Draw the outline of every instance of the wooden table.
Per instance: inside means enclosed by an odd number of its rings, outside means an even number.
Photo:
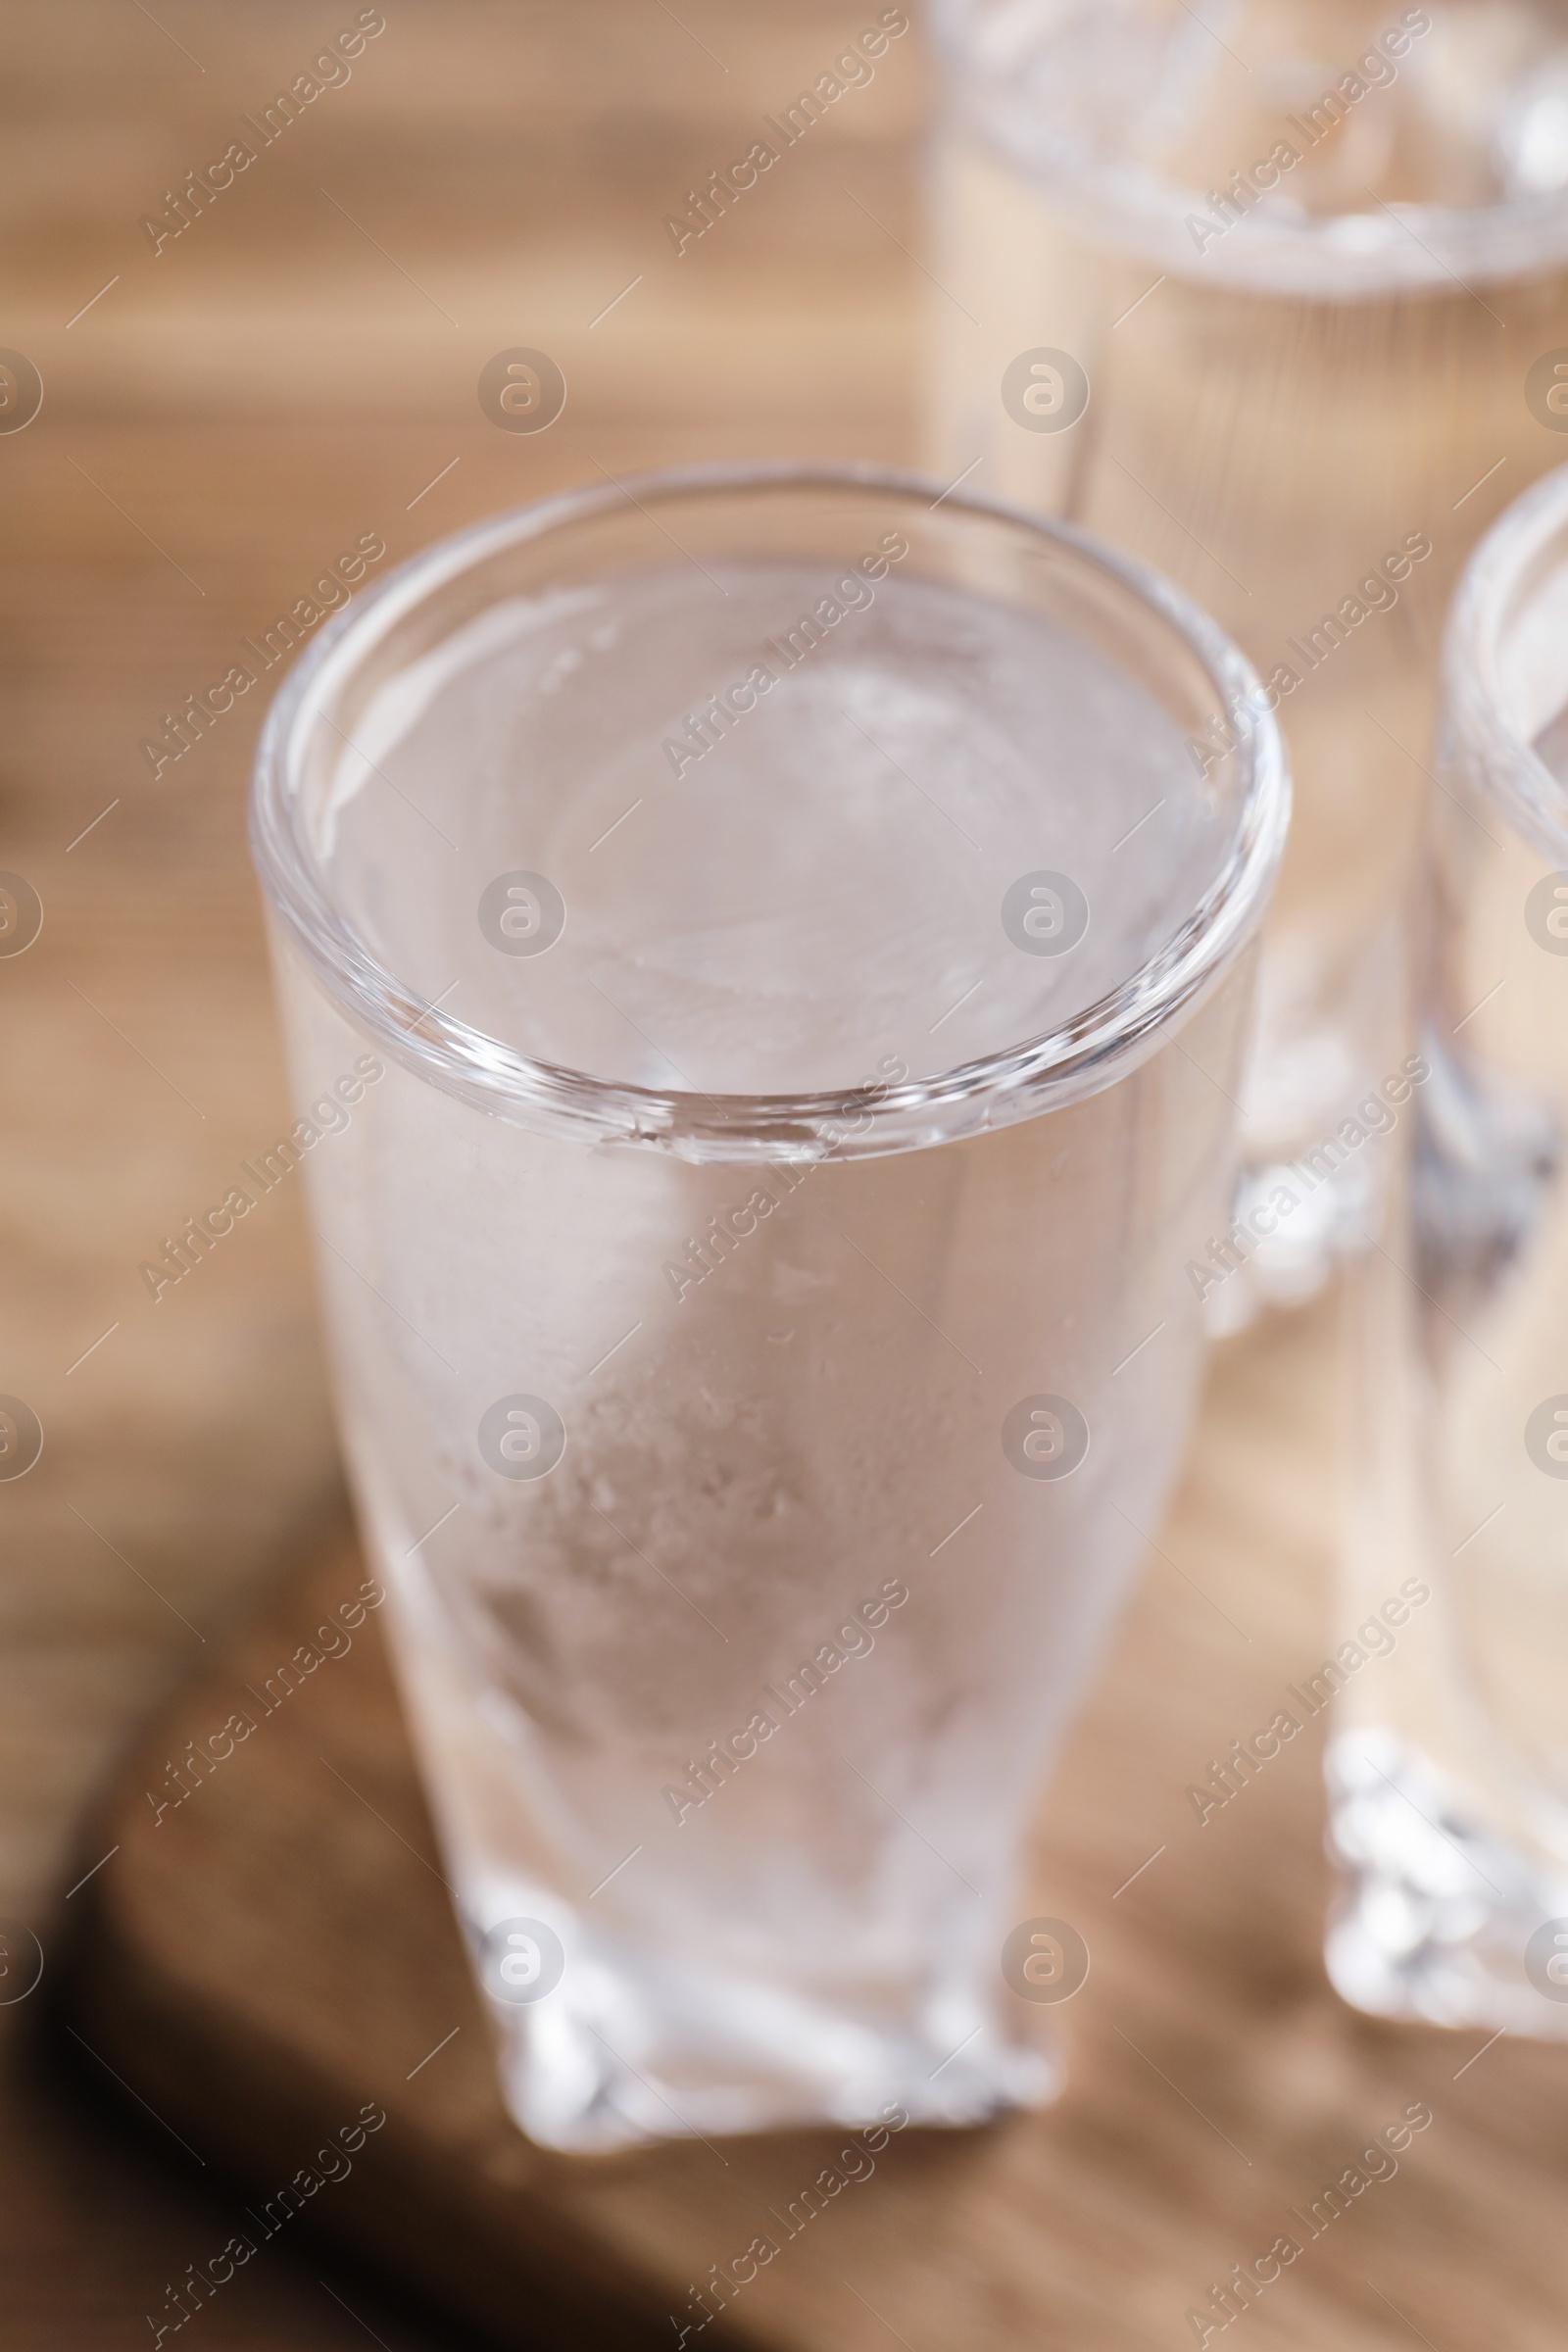
[[[794,2132],[719,2142],[689,2137],[612,2157],[566,2158],[531,2147],[502,2111],[485,2016],[459,1939],[374,1620],[169,1813],[168,1763],[242,1709],[364,1574],[340,1541],[303,1560],[256,1625],[226,1643],[152,1730],[81,1842],[74,1912],[69,2017],[91,2060],[126,2084],[163,2168],[215,2191],[197,2258],[204,2327],[310,2228],[518,2352],[659,2352],[686,2328],[740,2352],[942,2352],[982,2343],[991,2352],[1126,2352],[1197,2340],[1205,2307],[1239,2263],[1262,2280],[1246,2327],[1265,2352],[1366,2352],[1415,2334],[1440,2351],[1498,2339],[1517,2352],[1560,2345],[1568,2055],[1488,2035],[1387,2028],[1348,2010],[1329,1989],[1317,1955],[1325,1887],[1316,1743],[1289,1749],[1225,1808],[1200,1823],[1187,1788],[1237,1727],[1257,1726],[1320,1655],[1325,1476],[1336,1455],[1338,1320],[1333,1303],[1228,1349],[1150,1582],[1048,1796],[1020,1916],[1070,1923],[1091,1955],[1087,1983],[1047,2020],[1065,2039],[1069,2079],[1057,2104],[976,2132]],[[721,2326],[693,2293],[714,2267],[731,2281]],[[152,2308],[177,2316],[179,2274],[157,2279]],[[291,2180],[313,2201],[296,2216],[277,2192]]]
[[[46,906],[38,945],[0,965],[5,1064],[0,1391],[26,1398],[47,1431],[37,1470],[0,1489],[0,1908],[59,1951],[86,1808],[150,1712],[203,1660],[330,1501],[337,1477],[298,1199],[284,1194],[157,1306],[136,1269],[280,1123],[284,1098],[242,808],[259,696],[156,774],[141,746],[362,531],[380,534],[393,560],[474,515],[575,479],[678,458],[771,453],[907,459],[919,381],[914,168],[923,61],[906,40],[718,231],[677,258],[662,217],[837,52],[850,21],[820,0],[388,0],[386,29],[180,233],[157,249],[141,224],[357,16],[354,7],[15,0],[3,341],[42,371],[42,413],[1,445],[8,723],[0,782],[0,866],[27,877]],[[1179,1827],[1180,1789],[1140,1740],[1139,1690],[1155,1688],[1198,1765],[1319,1648],[1330,1534],[1322,1477],[1324,1329],[1302,1325],[1222,1369],[1197,1465],[1100,1707],[1066,1768],[1085,1897],[1102,1903],[1112,1987],[1073,2123],[1126,2173],[1125,2203],[1080,2219],[1108,2245],[1147,2244],[1162,2279],[1190,2241],[1205,2285],[1222,2187],[1172,2132],[1185,2098],[1224,2095],[1228,2004],[1295,2021],[1234,2095],[1276,2150],[1313,2114],[1381,2113],[1389,2083],[1449,2077],[1470,2053],[1443,2036],[1391,2036],[1335,2007],[1317,1973],[1319,1795],[1302,1741],[1209,1882],[1210,1995],[1199,2016],[1170,2003],[1158,1864],[1110,1908],[1115,1886]],[[1568,2058],[1503,2045],[1464,2077],[1387,2202],[1396,2244],[1363,2289],[1341,2255],[1248,2321],[1259,2345],[1556,2344]],[[67,2080],[28,2000],[0,2010],[0,2310],[16,2352],[139,2341],[168,2280],[208,2249],[216,2208],[202,2185],[97,2105],[90,2057]],[[277,2252],[202,2318],[211,2347],[457,2341],[340,2260]],[[474,396],[483,363],[519,343],[551,351],[571,384],[561,422],[538,437],[497,432]],[[1094,2341],[1182,2341],[1180,2298],[1154,2297],[1128,2259],[1126,2301]],[[951,2343],[940,2319],[900,2313],[913,2352]],[[1059,2341],[1075,2345],[1091,2315],[1066,2307]],[[1051,2194],[1074,2197],[1070,2142]]]

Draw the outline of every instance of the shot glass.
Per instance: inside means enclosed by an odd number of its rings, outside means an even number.
[[[1248,1040],[1254,937],[1287,827],[1288,772],[1266,721],[1200,776],[1185,739],[1254,692],[1248,665],[1180,592],[1073,532],[896,472],[763,466],[688,468],[547,499],[439,543],[340,614],[289,675],[265,729],[252,818],[301,1119],[277,1151],[305,1159],[343,1440],[450,1881],[494,2022],[505,2096],[526,2133],[564,2149],[824,2120],[968,2123],[1052,2090],[1055,2064],[1026,2029],[1074,1985],[1072,1934],[1012,1940],[1037,1793],[1166,1499],[1193,1409],[1203,1342],[1190,1263],[1216,1229],[1232,1176],[1235,1077]]]
[[[1468,564],[1448,624],[1442,758],[1429,812],[1419,969],[1422,1072],[1403,1231],[1363,1271],[1364,1441],[1344,1594],[1345,1645],[1324,1662],[1313,1695],[1337,1726],[1327,1754],[1334,1838],[1345,1886],[1327,1946],[1332,1977],[1348,1999],[1382,2014],[1568,2037],[1568,468],[1543,479],[1494,525]]]
[[[1298,810],[1263,958],[1258,1045],[1245,1096],[1248,1185],[1238,1228],[1248,1270],[1210,1298],[1220,1321],[1310,1295],[1380,1214],[1379,1154],[1351,1153],[1270,1239],[1250,1242],[1247,1214],[1396,1071],[1403,1052],[1401,907],[1414,866],[1445,612],[1466,553],[1504,505],[1568,450],[1568,19],[1561,8],[1244,0],[1219,12],[1153,0],[932,0],[944,93],[933,162],[929,459],[944,474],[1079,522],[1156,564],[1214,612],[1257,668],[1290,749]],[[1220,736],[1194,738],[1200,762],[1219,756]]]

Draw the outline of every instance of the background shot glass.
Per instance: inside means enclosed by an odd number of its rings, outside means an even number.
[[[1351,1647],[1327,1661],[1312,1697],[1335,1708],[1329,1770],[1334,1835],[1346,1889],[1328,1943],[1331,1974],[1346,1998],[1384,2014],[1568,2036],[1568,469],[1544,479],[1494,527],[1465,571],[1446,640],[1445,734],[1423,895],[1422,1056],[1432,1075],[1420,1088],[1408,1223],[1365,1267],[1362,1459],[1343,1612]]]
[[[1568,447],[1568,13],[1558,6],[1240,3],[1209,15],[1163,0],[932,0],[944,85],[931,204],[931,462],[949,478],[1068,517],[1155,563],[1213,611],[1258,669],[1291,750],[1298,810],[1263,958],[1259,1041],[1247,1091],[1248,1205],[1283,1180],[1303,1197],[1272,1238],[1241,1237],[1250,1274],[1210,1294],[1221,1328],[1257,1300],[1306,1297],[1376,1219],[1378,1155],[1333,1150],[1340,1125],[1397,1069],[1403,1050],[1399,909],[1409,883],[1432,731],[1441,621],[1467,550],[1508,501]]]
[[[1250,692],[1252,675],[1210,621],[1154,576],[1062,530],[906,475],[771,466],[694,468],[545,501],[438,544],[324,631],[281,692],[260,753],[252,835],[270,902],[345,1444],[452,1882],[493,2014],[511,2109],[534,2138],[569,2148],[823,2118],[967,2122],[1051,2089],[1055,2070],[1028,2038],[1043,1977],[1004,1974],[1038,1788],[1166,1499],[1196,1398],[1201,1316],[1186,1268],[1226,1200],[1257,925],[1283,844],[1289,792],[1278,737],[1265,723],[1200,778],[1185,739]]]

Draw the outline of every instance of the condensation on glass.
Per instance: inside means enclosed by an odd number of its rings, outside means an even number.
[[[703,467],[552,499],[445,541],[354,605],[291,673],[267,727],[254,801],[347,1456],[460,1917],[484,1986],[511,2111],[538,2141],[580,2148],[820,2119],[967,2123],[1051,2091],[1056,2067],[1035,2030],[1064,1984],[1059,1936],[1007,1974],[1039,1788],[1167,1497],[1194,1406],[1203,1335],[1191,1267],[1227,1201],[1257,927],[1283,844],[1289,791],[1277,733],[1262,723],[1200,776],[1185,739],[1247,705],[1253,673],[1183,594],[1074,534],[911,475],[779,467]]]
[[[1247,1090],[1249,1165],[1235,1239],[1250,1272],[1210,1298],[1221,1328],[1257,1300],[1307,1297],[1376,1222],[1380,1155],[1352,1152],[1321,1183],[1307,1162],[1397,1071],[1402,1054],[1401,924],[1426,783],[1442,618],[1467,552],[1508,501],[1568,451],[1568,10],[1549,5],[1290,5],[1252,0],[1206,13],[1169,0],[934,0],[942,97],[931,188],[929,453],[944,474],[1075,520],[1155,563],[1212,610],[1257,668],[1291,748],[1298,814],[1264,952],[1259,1046]],[[1298,1208],[1268,1236],[1246,1220],[1283,1183]],[[1213,734],[1195,741],[1199,760],[1218,756]]]
[[[1542,480],[1492,529],[1467,567],[1448,626],[1442,759],[1430,807],[1420,932],[1421,1071],[1409,1198],[1386,1246],[1361,1268],[1362,1399],[1358,1475],[1342,1608],[1344,1643],[1326,1660],[1313,1694],[1336,1731],[1328,1753],[1333,1828],[1345,1887],[1328,1945],[1331,1974],[1345,1996],[1378,2014],[1568,2036],[1568,469]]]

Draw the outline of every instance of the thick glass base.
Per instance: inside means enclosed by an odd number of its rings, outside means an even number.
[[[936,1995],[912,2022],[863,2019],[774,1984],[725,1981],[616,1951],[596,1952],[593,1938],[561,1920],[571,1958],[560,1982],[537,2003],[497,1996],[489,1964],[495,1937],[470,1934],[496,2037],[503,2097],[513,2118],[534,2143],[573,2153],[605,2152],[664,2138],[825,2126],[871,2132],[919,2126],[974,2127],[1011,2109],[1048,2103],[1060,2089],[1063,2070],[1054,2050],[1006,2040],[995,2016],[951,1993]]]
[[[1541,2038],[1568,2039],[1568,1878],[1555,1882],[1459,1802],[1442,1770],[1394,1733],[1369,1726],[1335,1740],[1325,1760],[1331,1815],[1330,1849],[1342,1872],[1341,1892],[1326,1935],[1326,1965],[1335,1988],[1351,2005],[1378,2016],[1453,2027],[1503,2029]]]
[[[1248,1327],[1265,1310],[1287,1310],[1306,1304],[1321,1294],[1339,1267],[1362,1249],[1379,1216],[1378,1168],[1370,1157],[1328,1167],[1316,1176],[1305,1163],[1275,1161],[1243,1167],[1239,1179],[1228,1250],[1213,1250],[1199,1279],[1214,1272],[1218,1281],[1204,1285],[1203,1309],[1208,1336],[1220,1340]]]

